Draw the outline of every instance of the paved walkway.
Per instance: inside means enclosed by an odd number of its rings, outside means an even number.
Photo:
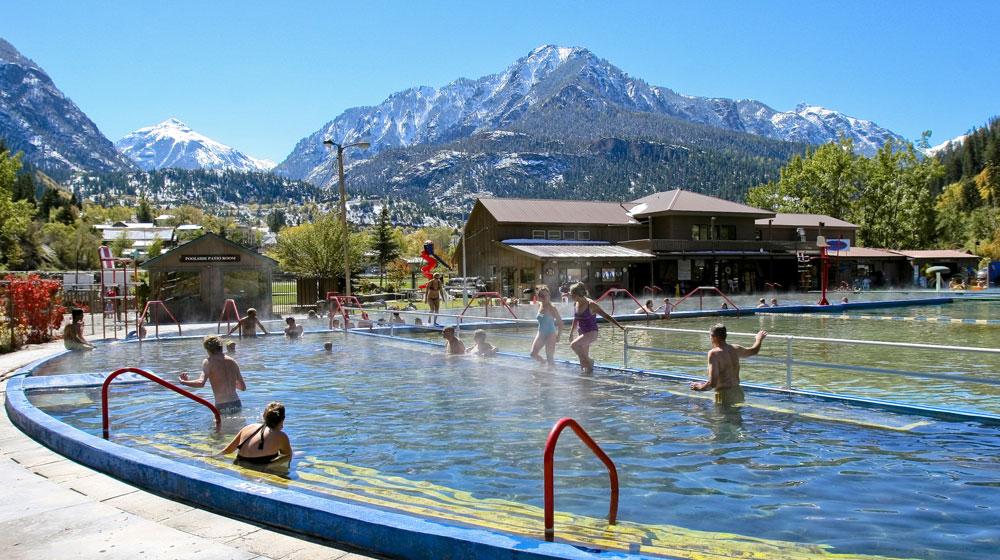
[[[370,557],[326,546],[199,509],[151,494],[62,457],[29,438],[14,426],[4,412],[0,417],[0,544],[5,560],[49,558],[155,559],[196,558],[207,560],[364,560]],[[0,376],[62,349],[62,342],[29,347],[16,353],[0,355]],[[0,384],[0,399],[4,398],[5,381]]]

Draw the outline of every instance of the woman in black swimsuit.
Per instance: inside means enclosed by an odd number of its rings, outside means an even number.
[[[249,425],[242,428],[225,449],[221,451],[222,456],[237,451],[237,457],[236,462],[251,465],[262,465],[277,461],[286,460],[292,456],[292,450],[289,439],[282,429],[285,416],[285,409],[282,403],[272,402],[267,405],[263,414],[263,423]]]

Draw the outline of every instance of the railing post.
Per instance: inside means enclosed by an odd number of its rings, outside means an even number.
[[[610,501],[608,519],[609,525],[615,525],[617,520],[619,489],[617,470],[612,460],[575,420],[567,417],[559,420],[553,427],[546,441],[543,456],[543,490],[544,512],[544,538],[551,543],[554,539],[554,458],[555,448],[560,434],[565,427],[570,427],[580,439],[604,464],[608,470],[610,487]]]
[[[793,339],[790,337],[786,337],[786,379],[785,388],[790,390],[792,387],[792,377],[793,357],[792,353]]]
[[[629,331],[628,327],[626,327],[623,332],[623,367],[627,369],[629,366],[629,352],[628,354],[629,346],[629,339],[628,335]]]

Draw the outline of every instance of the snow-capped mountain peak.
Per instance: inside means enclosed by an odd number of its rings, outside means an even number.
[[[872,155],[887,141],[903,142],[903,138],[875,124],[815,105],[801,104],[792,111],[778,111],[759,101],[701,97],[680,94],[666,87],[651,86],[582,48],[547,45],[537,47],[500,72],[475,79],[461,78],[441,87],[415,87],[392,95],[377,106],[350,108],[299,143],[275,171],[282,175],[327,185],[332,179],[331,155],[322,149],[322,140],[332,138],[349,143],[364,138],[372,147],[351,157],[356,161],[366,159],[388,149],[449,142],[488,131],[516,129],[530,120],[532,126],[545,128],[546,121],[570,115],[632,114],[665,117],[727,130],[794,142],[821,144],[843,137],[851,138],[857,152]],[[628,136],[629,130],[614,132]]]
[[[117,148],[144,170],[167,168],[196,169],[227,169],[243,171],[265,171],[275,167],[273,162],[257,159],[244,154],[233,148],[200,134],[178,119],[172,117],[152,126],[141,128],[127,135],[114,144]]]

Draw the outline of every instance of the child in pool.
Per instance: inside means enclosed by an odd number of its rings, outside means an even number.
[[[487,332],[482,329],[477,329],[474,334],[474,345],[468,349],[468,352],[484,357],[496,355],[497,351],[496,347],[486,342]]]

